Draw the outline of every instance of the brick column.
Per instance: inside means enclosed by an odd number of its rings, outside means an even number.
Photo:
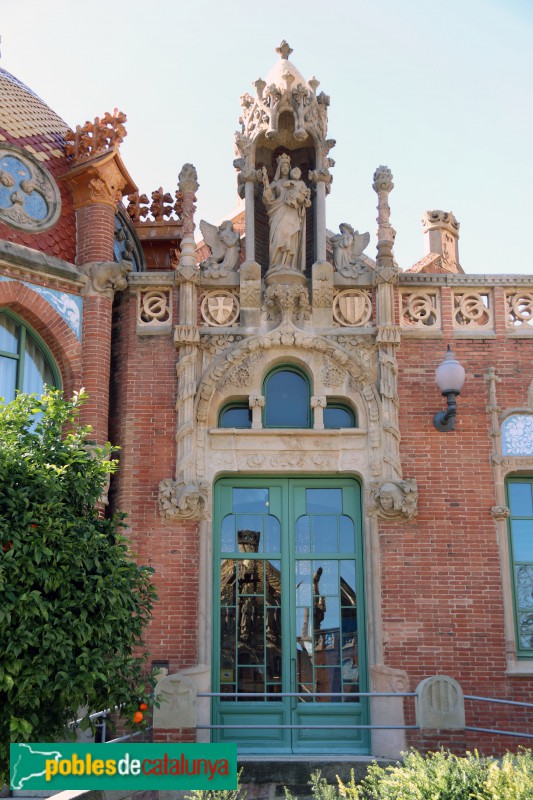
[[[83,385],[89,397],[82,411],[81,422],[93,426],[95,442],[101,444],[108,440],[109,393],[113,292],[127,288],[126,276],[132,266],[113,262],[114,222],[117,205],[123,194],[137,191],[119,156],[118,146],[125,133],[122,123],[125,119],[124,115],[107,116],[68,133],[67,152],[73,156],[73,167],[65,177],[73,192],[77,231],[77,264],[88,279],[82,293],[84,297],[82,335],[82,365]]]

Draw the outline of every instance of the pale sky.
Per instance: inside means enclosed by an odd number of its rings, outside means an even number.
[[[372,234],[367,254],[375,258],[376,196],[371,187],[373,172],[380,163],[391,167],[396,187],[390,196],[391,220],[397,231],[395,254],[400,267],[407,268],[424,256],[421,217],[425,209],[452,210],[461,224],[459,254],[465,273],[533,273],[531,228],[533,175],[533,2],[529,0],[448,0],[444,4],[422,0],[279,0],[258,4],[236,0],[89,0],[0,0],[1,64],[41,96],[72,127],[116,107],[128,114],[127,135],[121,149],[126,166],[142,192],[149,193],[160,186],[174,193],[182,163],[193,162],[199,178],[197,221],[220,222],[236,205],[233,134],[238,127],[241,94],[254,91],[251,82],[266,75],[278,56],[274,51],[284,37],[294,50],[290,58],[306,79],[315,76],[331,99],[328,135],[338,141],[330,155],[336,160],[332,190],[327,202],[327,226],[334,231],[344,221]]]

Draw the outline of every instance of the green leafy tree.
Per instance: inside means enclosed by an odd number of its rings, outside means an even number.
[[[110,445],[101,448],[90,445],[91,429],[80,426],[77,421],[83,394],[67,402],[58,391],[51,391],[39,398],[21,394],[13,402],[0,407],[0,788],[7,768],[10,741],[48,741],[65,737],[67,723],[75,718],[81,706],[95,711],[119,705],[131,718],[141,699],[145,702],[151,679],[145,675],[145,660],[139,656],[144,629],[150,618],[155,594],[151,582],[151,568],[136,565],[123,534],[123,515],[105,519],[98,514],[98,502],[106,486],[109,472],[116,468]]]

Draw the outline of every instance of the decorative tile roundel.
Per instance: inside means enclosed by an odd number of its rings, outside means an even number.
[[[61,210],[61,201],[58,187],[49,172],[31,155],[13,146],[2,144],[0,148],[0,220],[12,227],[32,232],[38,232],[54,225],[58,218]]]

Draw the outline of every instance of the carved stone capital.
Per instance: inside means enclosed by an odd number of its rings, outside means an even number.
[[[174,344],[176,348],[186,345],[194,345],[199,344],[200,340],[199,331],[196,326],[182,325],[176,325],[174,332]]]
[[[377,264],[374,273],[374,281],[375,285],[386,284],[397,285],[399,281],[399,268],[395,265],[387,265]]]
[[[322,409],[326,408],[327,403],[327,399],[325,395],[315,395],[311,397],[310,404],[313,409],[319,408],[323,408]]]
[[[264,396],[255,394],[251,394],[249,397],[249,406],[251,409],[256,408],[263,408],[265,405],[265,400]]]
[[[422,219],[423,228],[424,232],[437,228],[438,229],[447,229],[457,237],[459,234],[460,224],[452,212],[447,212],[440,210],[431,210],[424,212]]]
[[[409,520],[417,516],[418,487],[415,479],[397,480],[387,480],[374,481],[370,484],[368,504],[369,511],[384,519]]]
[[[308,173],[308,178],[314,185],[320,182],[325,183],[327,187],[332,183],[333,177],[327,168],[321,168],[323,169],[311,170]]]
[[[294,314],[297,319],[306,318],[310,311],[308,292],[304,285],[296,284],[272,284],[266,289],[265,296],[265,303],[267,310],[274,309],[279,309],[283,321],[289,321]]]
[[[510,510],[507,506],[497,505],[491,508],[491,516],[497,521],[504,521],[509,518],[510,514]]]
[[[81,294],[85,296],[93,296],[98,295],[107,297],[112,300],[116,291],[124,291],[128,286],[127,276],[132,271],[132,264],[123,261],[118,263],[114,262],[92,262],[84,265],[83,270],[88,279],[86,284],[83,288]]]
[[[158,502],[161,516],[167,519],[193,519],[200,520],[207,518],[208,508],[208,484],[204,482],[193,482],[187,483],[170,479],[164,479],[159,484]]]
[[[401,340],[400,330],[398,326],[389,325],[387,326],[379,326],[377,331],[376,342],[378,344],[384,343],[385,344],[399,344]]]
[[[117,150],[111,150],[104,155],[82,163],[74,167],[64,178],[72,189],[74,206],[76,210],[83,207],[95,204],[101,204],[111,206],[115,212],[118,203],[124,194],[130,194],[137,191],[137,187],[129,175]]]

